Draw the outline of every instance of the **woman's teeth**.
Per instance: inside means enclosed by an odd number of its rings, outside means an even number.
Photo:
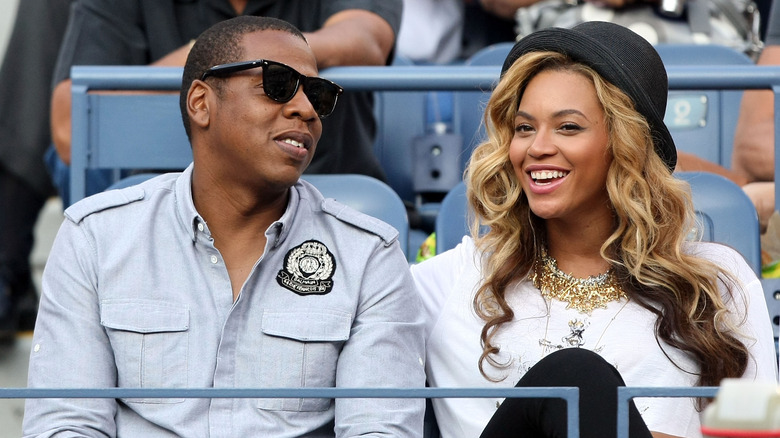
[[[561,178],[567,175],[569,173],[564,171],[552,170],[543,170],[541,171],[534,171],[530,172],[531,177],[535,182],[540,183],[549,183],[551,179]]]

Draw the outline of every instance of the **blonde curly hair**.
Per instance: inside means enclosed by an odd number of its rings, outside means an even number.
[[[506,71],[489,100],[484,118],[488,139],[474,150],[465,175],[468,200],[475,214],[470,227],[477,247],[483,255],[484,281],[477,291],[473,304],[477,314],[486,322],[480,335],[483,351],[479,361],[480,372],[487,378],[484,362],[496,367],[506,366],[495,359],[500,348],[492,342],[501,325],[512,320],[514,315],[505,297],[512,285],[527,279],[545,243],[545,222],[533,214],[508,156],[509,145],[513,137],[515,116],[524,89],[532,77],[544,70],[562,70],[575,72],[593,81],[599,101],[604,109],[609,138],[607,148],[613,159],[608,171],[607,188],[615,220],[613,232],[601,247],[601,256],[610,263],[622,288],[630,298],[656,315],[656,338],[688,353],[700,367],[698,385],[717,386],[722,378],[741,376],[747,366],[748,350],[733,334],[735,329],[725,322],[726,307],[718,288],[719,281],[735,292],[740,287],[731,275],[707,260],[684,253],[682,246],[694,224],[695,218],[688,184],[672,175],[667,166],[655,151],[650,128],[627,94],[604,79],[591,68],[556,52],[531,52],[522,56]]]

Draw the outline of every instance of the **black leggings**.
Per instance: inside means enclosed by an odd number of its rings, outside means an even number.
[[[40,195],[21,179],[0,166],[0,279],[10,287],[14,294],[16,299],[32,287],[31,269],[29,260],[34,242],[34,226],[38,216],[46,200],[45,196]]]
[[[626,386],[617,370],[597,354],[585,349],[577,348],[567,348],[548,355],[531,368],[517,383],[517,387],[579,387],[580,438],[609,438],[617,436],[617,386]],[[566,405],[564,399],[550,398],[507,398],[497,410],[480,436],[485,438],[512,437],[533,438],[537,437],[552,438],[567,438]],[[629,438],[653,438],[632,400],[629,407]]]

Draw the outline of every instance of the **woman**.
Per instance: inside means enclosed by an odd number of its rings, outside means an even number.
[[[773,336],[761,285],[741,255],[721,244],[685,242],[694,219],[688,184],[671,176],[676,163],[675,145],[663,121],[668,89],[663,63],[651,45],[627,28],[605,22],[587,22],[570,29],[546,29],[527,36],[514,45],[502,68],[501,78],[486,108],[485,122],[489,138],[473,152],[466,176],[469,203],[477,216],[471,234],[458,247],[411,268],[428,314],[427,372],[430,385],[442,387],[531,386],[580,386],[580,431],[582,438],[616,436],[616,386],[715,386],[724,376],[776,381]],[[434,399],[435,411],[443,437],[508,436],[565,436],[562,403],[553,399]],[[699,418],[702,401],[685,398],[645,398],[631,405],[631,437],[701,436]],[[490,229],[480,236],[480,225]]]

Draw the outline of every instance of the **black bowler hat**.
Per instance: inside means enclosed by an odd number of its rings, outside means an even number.
[[[528,52],[543,51],[550,51],[562,53],[592,68],[608,81],[618,87],[632,99],[639,113],[643,115],[649,124],[655,145],[655,150],[671,171],[675,168],[677,160],[676,148],[671,135],[663,121],[668,97],[668,79],[662,60],[651,44],[634,32],[622,26],[608,22],[591,21],[582,23],[570,29],[564,28],[550,28],[541,30],[528,35],[515,44],[504,62],[501,72],[502,76],[520,56]]]

